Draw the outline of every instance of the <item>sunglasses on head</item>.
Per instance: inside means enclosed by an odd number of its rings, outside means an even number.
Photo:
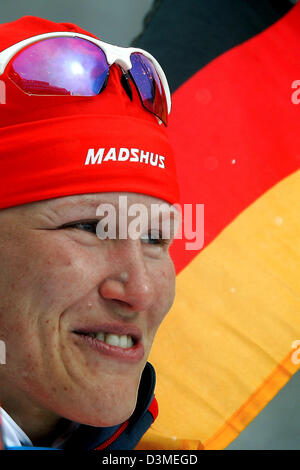
[[[132,93],[130,81],[134,83],[144,108],[153,114],[167,126],[168,116],[171,109],[171,95],[166,77],[160,65],[152,55],[142,49],[121,47],[112,45],[83,34],[70,32],[55,32],[34,36],[17,43],[0,52],[0,76],[6,71],[7,76],[24,92],[30,95],[51,96],[95,96],[105,89],[109,75],[109,69],[114,63],[118,64],[122,71],[121,82],[128,95],[132,100]]]

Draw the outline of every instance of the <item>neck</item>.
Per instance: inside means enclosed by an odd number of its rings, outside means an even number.
[[[42,408],[29,401],[25,395],[18,399],[15,392],[13,397],[5,397],[1,391],[0,405],[9,415],[29,438],[34,445],[41,446],[46,446],[51,444],[61,428],[67,425],[68,421],[63,419],[51,411]]]

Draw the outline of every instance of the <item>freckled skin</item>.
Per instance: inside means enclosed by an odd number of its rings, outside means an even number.
[[[173,302],[175,289],[175,273],[167,246],[160,247],[135,240],[101,240],[94,234],[78,229],[57,229],[63,224],[86,220],[96,219],[96,208],[102,202],[114,204],[117,208],[119,193],[90,194],[89,206],[85,204],[87,195],[73,196],[34,203],[0,211],[0,339],[5,340],[7,353],[6,364],[0,367],[0,401],[3,407],[34,441],[51,433],[60,417],[95,426],[111,426],[125,421],[132,413],[135,407],[140,377],[148,357],[156,331]],[[130,364],[97,354],[78,345],[72,331],[92,322],[107,323],[114,322],[137,325],[142,332],[145,355],[139,363]],[[159,199],[139,194],[128,193],[129,204],[142,203],[150,209],[151,203],[161,203]],[[123,280],[119,273],[128,273],[128,280]],[[70,201],[77,204],[75,208],[67,205]]]

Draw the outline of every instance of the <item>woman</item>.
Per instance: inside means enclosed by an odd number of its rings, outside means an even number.
[[[0,338],[6,345],[6,364],[0,365],[0,393],[3,448],[21,447],[26,448],[47,447],[69,449],[133,449],[156,417],[157,407],[154,396],[155,372],[147,360],[157,328],[171,307],[174,297],[175,274],[169,252],[172,236],[163,239],[161,219],[171,217],[168,208],[179,200],[173,153],[166,134],[167,117],[170,110],[170,95],[164,74],[155,60],[145,53],[128,51],[97,42],[96,37],[72,24],[54,22],[29,16],[0,26],[0,78],[5,85],[5,104],[0,104],[0,173],[2,180],[0,191]],[[151,208],[162,203],[162,216]],[[143,215],[136,223],[137,207]]]

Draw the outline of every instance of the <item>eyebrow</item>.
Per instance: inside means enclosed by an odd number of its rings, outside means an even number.
[[[49,208],[54,211],[69,210],[77,207],[81,209],[87,208],[97,210],[98,206],[102,204],[112,204],[117,211],[119,207],[119,201],[116,203],[102,199],[100,194],[98,195],[74,195],[75,199],[70,199],[63,201],[58,201],[57,206],[54,201],[54,205],[50,204]],[[164,218],[169,214],[170,214],[169,210],[165,208],[165,204],[170,205],[163,201],[158,203],[153,201],[153,204],[163,205],[164,209],[159,212],[159,216]],[[150,211],[149,215],[152,216],[151,206],[152,202],[150,205]],[[173,211],[170,212],[174,217]],[[139,205],[144,203],[138,202]]]
[[[70,200],[60,201],[56,204],[51,204],[50,203],[49,208],[55,210],[65,209],[77,207],[88,207],[93,208],[93,206],[96,210],[97,206],[102,202],[98,199],[97,201],[96,199],[92,197],[86,196],[85,199]]]

